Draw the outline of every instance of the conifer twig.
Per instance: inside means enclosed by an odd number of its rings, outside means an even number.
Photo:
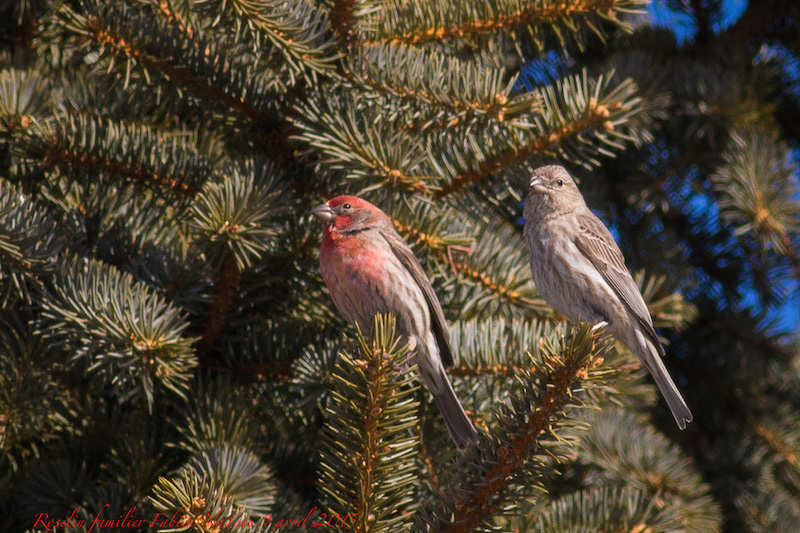
[[[356,23],[354,15],[354,9],[358,0],[334,0],[330,13],[330,25],[337,37],[340,47],[346,50],[355,46],[357,40]]]
[[[139,183],[163,187],[177,194],[188,196],[192,196],[199,192],[197,188],[181,181],[177,178],[160,175],[155,172],[134,167],[122,162],[100,157],[89,153],[79,153],[61,146],[56,138],[53,138],[45,155],[43,168],[48,168],[60,164],[64,164],[75,167],[93,170],[99,170],[133,179]]]
[[[145,67],[157,70],[169,78],[192,90],[199,95],[219,101],[228,107],[237,110],[266,129],[271,130],[281,128],[281,122],[268,117],[260,110],[252,106],[244,99],[230,94],[223,89],[212,84],[207,78],[196,75],[183,66],[174,65],[168,60],[156,57],[144,50],[140,49],[132,42],[114,34],[110,29],[102,27],[99,17],[89,16],[87,20],[88,35],[98,44],[111,47],[120,55],[128,57],[137,61]],[[194,42],[196,48],[199,44]]]
[[[569,17],[599,13],[605,14],[611,12],[615,6],[616,0],[566,0],[561,2],[543,3],[532,3],[527,7],[508,13],[497,13],[495,17],[481,20],[470,20],[454,24],[428,28],[385,37],[378,40],[365,42],[365,44],[374,44],[378,42],[390,42],[400,44],[420,45],[447,39],[463,38],[494,33],[506,29],[525,25],[554,23]]]
[[[486,178],[490,175],[552,147],[591,129],[614,130],[614,125],[608,120],[609,112],[607,106],[596,104],[589,109],[589,115],[566,126],[555,132],[538,137],[513,149],[508,150],[494,157],[484,161],[475,169],[460,175],[445,185],[433,195],[436,200],[444,198]]]
[[[214,289],[214,298],[212,303],[206,311],[202,336],[198,348],[198,352],[201,357],[207,356],[214,347],[227,322],[227,317],[236,296],[241,275],[232,251],[227,250],[220,264],[217,274]]]
[[[524,464],[531,451],[538,446],[540,436],[553,428],[559,412],[572,394],[572,389],[576,382],[588,376],[588,371],[602,362],[602,358],[598,356],[581,357],[563,356],[551,358],[553,369],[547,380],[547,387],[535,403],[533,411],[528,415],[526,421],[515,433],[508,444],[502,445],[497,451],[497,463],[482,476],[482,482],[466,489],[458,489],[453,504],[453,513],[458,521],[447,526],[442,530],[448,533],[469,533],[487,517],[496,513],[503,503],[503,499],[497,497]]]

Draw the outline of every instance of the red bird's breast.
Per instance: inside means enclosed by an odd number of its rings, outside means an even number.
[[[354,234],[339,233],[326,228],[320,253],[320,269],[324,280],[339,311],[349,320],[357,323],[363,328],[369,328],[375,313],[386,311],[381,295],[385,292],[387,261],[391,252],[387,244],[384,249],[379,243],[385,243],[385,239],[373,239],[361,232]]]

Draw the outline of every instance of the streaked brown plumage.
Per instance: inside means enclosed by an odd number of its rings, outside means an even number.
[[[636,355],[651,374],[670,408],[678,426],[682,429],[693,419],[692,414],[669,375],[661,359],[665,353],[653,327],[651,317],[637,286],[626,267],[622,254],[609,231],[588,207],[570,174],[561,166],[551,165],[536,169],[530,181],[524,208],[525,224],[524,233],[528,246],[533,279],[541,295],[549,305],[572,321],[605,322],[607,330],[630,349]]]
[[[391,313],[396,317],[397,333],[405,338],[414,351],[421,378],[428,389],[441,413],[451,437],[459,448],[478,440],[478,435],[455,394],[444,369],[454,364],[443,311],[430,283],[416,257],[385,214],[373,204],[352,196],[339,196],[314,209],[313,214],[323,222],[323,238],[320,254],[321,273],[338,310],[348,321],[358,324],[362,331],[369,331],[377,313]]]

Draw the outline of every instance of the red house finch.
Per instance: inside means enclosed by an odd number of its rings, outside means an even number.
[[[320,254],[320,267],[323,278],[340,313],[349,321],[357,324],[364,331],[370,330],[376,313],[391,313],[396,317],[397,333],[406,339],[415,354],[422,381],[431,393],[452,439],[460,449],[478,439],[478,435],[455,394],[444,369],[454,364],[443,311],[428,279],[412,251],[396,230],[388,216],[375,206],[364,200],[351,196],[339,196],[314,209],[313,213],[323,224],[323,238]]]
[[[563,167],[554,165],[538,168],[533,173],[524,207],[525,226],[524,233],[528,246],[533,279],[541,295],[551,307],[574,322],[582,321],[599,322],[598,326],[603,326],[635,354],[651,374],[665,399],[679,427],[683,429],[694,418],[669,375],[661,359],[665,352],[654,330],[650,314],[636,285],[626,267],[623,256],[607,228],[589,209],[571,176]]]

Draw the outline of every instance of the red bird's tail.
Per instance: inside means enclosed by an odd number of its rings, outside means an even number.
[[[431,389],[433,398],[442,416],[448,431],[452,439],[459,449],[463,449],[469,444],[476,444],[478,441],[478,434],[456,395],[445,373],[443,368],[439,367],[442,375],[438,381],[446,386],[440,386],[436,392]]]

